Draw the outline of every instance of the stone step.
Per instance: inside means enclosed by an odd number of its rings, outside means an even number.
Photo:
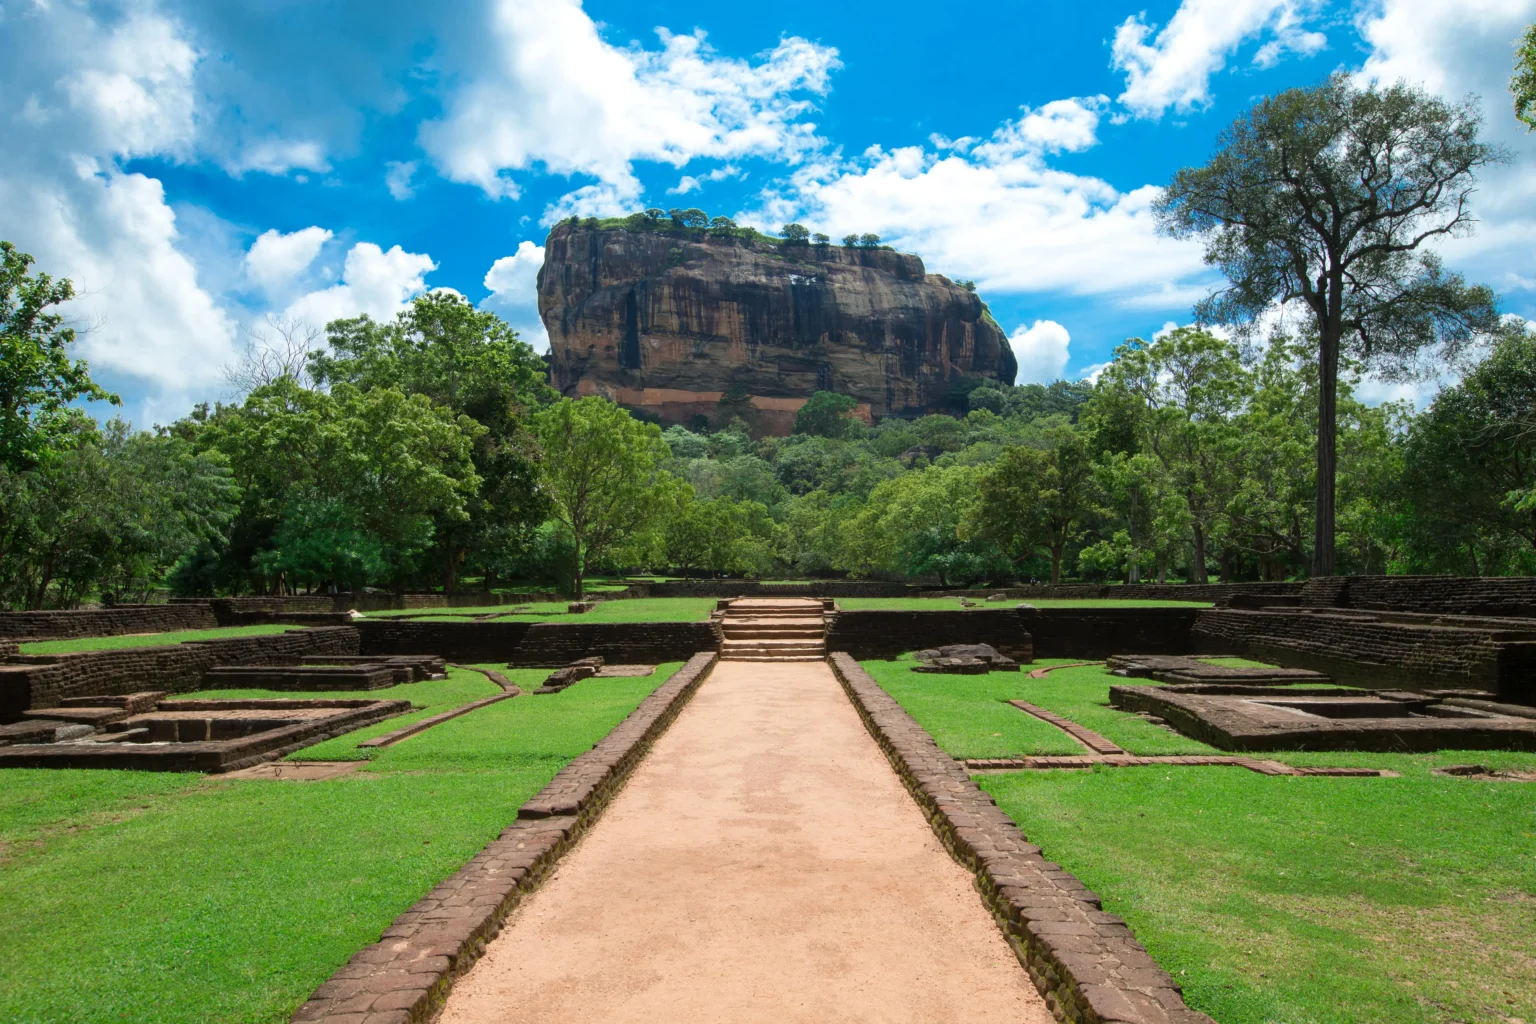
[[[759,626],[749,627],[738,627],[726,626],[723,634],[730,639],[749,638],[796,638],[822,640],[826,631],[817,628],[795,627],[787,627],[779,628]]]
[[[825,644],[793,641],[774,641],[740,642],[727,641],[721,648],[722,656],[736,656],[741,655],[771,657],[798,656],[825,657]]]
[[[824,656],[812,655],[797,655],[775,656],[732,654],[724,654],[720,659],[724,661],[747,662],[819,662],[825,660]]]
[[[812,628],[825,629],[825,619],[820,616],[736,616],[727,615],[722,618],[722,623],[726,625],[745,625],[760,624],[778,626],[788,624],[803,625]]]

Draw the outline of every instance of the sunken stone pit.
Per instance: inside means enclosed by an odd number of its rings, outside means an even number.
[[[1348,690],[1343,688],[1252,686],[1225,684],[1178,683],[1162,686],[1111,686],[1110,704],[1122,710],[1156,716],[1186,735],[1227,751],[1350,750],[1389,752],[1470,749],[1536,750],[1536,713],[1528,718],[1482,700],[1388,690]]]
[[[26,712],[21,721],[0,726],[0,767],[53,768],[102,768],[144,770],[222,772],[252,766],[410,709],[409,701],[353,699],[164,700],[165,692],[152,692],[68,699],[61,706]]]

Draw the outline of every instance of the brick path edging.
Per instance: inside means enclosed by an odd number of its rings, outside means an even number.
[[[674,720],[718,661],[716,652],[702,652],[693,656],[591,750],[572,760],[519,811],[518,819],[463,867],[394,920],[378,942],[359,951],[314,992],[290,1019],[297,1024],[418,1024],[430,1019],[442,1005],[455,978],[467,971],[499,931],[508,913],[539,883],[598,816],[652,744]]]
[[[1077,1024],[1214,1024],[1211,1018],[1187,1007],[1177,983],[1153,961],[1120,917],[1103,911],[1098,897],[1057,864],[1044,860],[1039,847],[1029,843],[1018,827],[848,653],[831,653],[828,661],[866,726],[928,818],[936,834],[957,861],[975,873],[977,889],[1056,1019]]]

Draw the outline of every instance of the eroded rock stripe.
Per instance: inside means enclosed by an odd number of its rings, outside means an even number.
[[[718,660],[715,652],[703,652],[694,656],[592,749],[571,761],[519,811],[519,818],[458,871],[394,920],[378,942],[359,951],[312,994],[290,1019],[297,1024],[415,1024],[428,1020],[442,1004],[454,979],[469,969],[518,902],[546,876],[563,853],[590,826],[652,744],[681,711]]]
[[[1213,1024],[1211,1018],[1188,1008],[1174,979],[1158,967],[1119,917],[1103,911],[1098,897],[1060,866],[1044,859],[1038,846],[1029,843],[1017,826],[849,654],[838,652],[829,657],[832,668],[871,733],[930,820],[936,834],[958,861],[974,872],[980,892],[1019,959],[1057,1019],[1085,1024]]]

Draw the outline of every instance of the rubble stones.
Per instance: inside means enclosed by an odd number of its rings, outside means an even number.
[[[921,663],[913,671],[925,673],[966,674],[983,674],[990,671],[1018,671],[1019,667],[1016,661],[1000,654],[992,646],[985,644],[955,644],[932,649],[916,651],[913,656]]]

